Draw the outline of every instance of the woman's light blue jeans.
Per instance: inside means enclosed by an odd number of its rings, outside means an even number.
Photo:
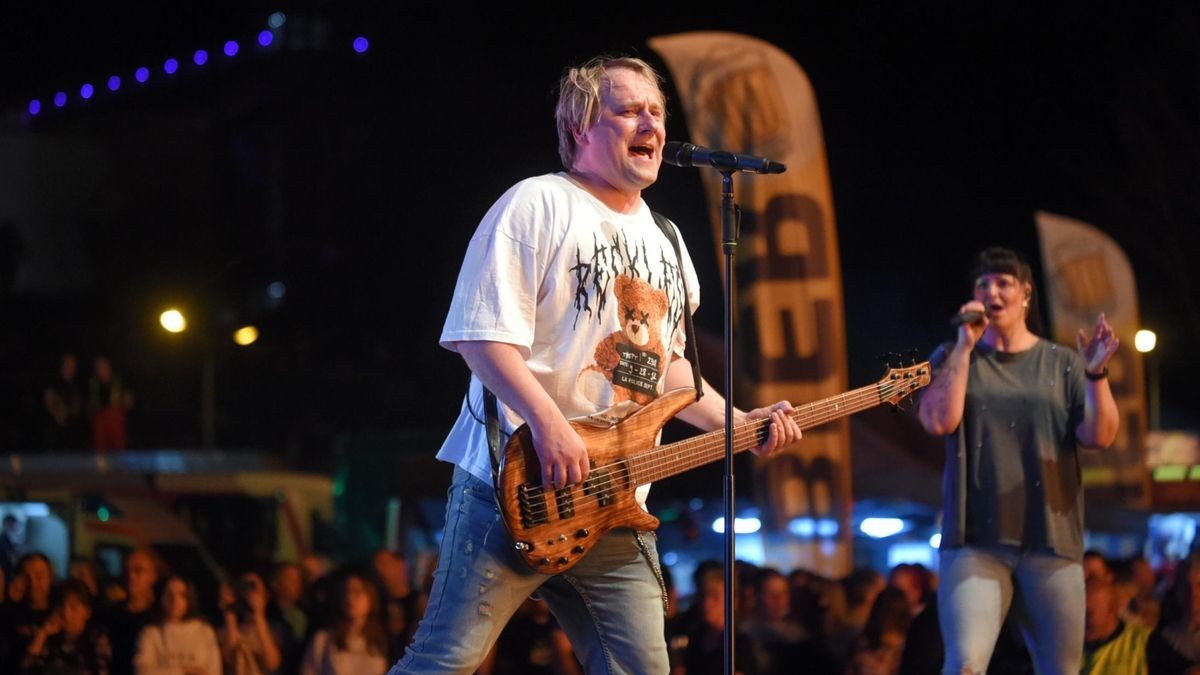
[[[1046,552],[1031,552],[1012,547],[968,547],[942,549],[940,553],[940,578],[937,596],[939,619],[945,647],[944,675],[985,673],[1010,604],[1014,611],[1038,675],[1079,675],[1084,641],[1085,589],[1081,564]]]
[[[523,601],[535,591],[547,601],[588,674],[666,675],[669,668],[664,633],[664,594],[653,535],[620,528],[604,534],[587,555],[567,572],[553,576],[531,572],[512,549],[512,541],[499,518],[492,487],[457,467],[448,495],[445,530],[426,612],[406,653],[391,669],[388,675],[450,673],[472,673],[488,653],[502,629]]]

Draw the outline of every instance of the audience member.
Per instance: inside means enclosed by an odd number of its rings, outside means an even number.
[[[124,598],[101,611],[98,618],[107,631],[112,644],[112,670],[114,675],[132,675],[134,658],[138,639],[142,631],[152,618],[156,607],[156,584],[159,578],[159,558],[152,549],[140,548],[132,551],[126,556],[124,563]]]
[[[382,612],[387,636],[389,663],[395,663],[402,655],[413,635],[420,617],[419,608],[421,593],[412,588],[407,560],[401,555],[388,549],[379,549],[371,556],[372,568],[382,587]]]
[[[143,629],[138,640],[134,664],[137,675],[221,675],[221,657],[214,629],[200,617],[195,588],[191,583],[178,576],[170,576],[164,584],[156,618]]]
[[[133,395],[131,390],[126,387],[119,375],[114,372],[110,359],[104,355],[99,355],[94,358],[93,372],[89,381],[88,396],[88,411],[90,416],[93,448],[98,453],[125,449],[127,440],[127,413],[133,406]]]
[[[1149,637],[1146,651],[1148,668],[1151,675],[1200,675],[1200,552],[1195,552],[1183,561],[1175,571],[1174,578],[1163,599],[1161,616],[1158,626]]]
[[[909,604],[911,614],[915,617],[924,609],[929,596],[932,591],[930,571],[922,565],[914,563],[902,563],[893,567],[889,575],[888,584],[902,591]]]
[[[278,622],[269,622],[266,614],[269,598],[269,594],[261,577],[257,572],[245,571],[238,577],[237,588],[220,600],[225,623],[218,633],[225,675],[264,675],[279,672],[283,663],[283,656],[287,649],[287,634],[289,629]]]
[[[825,653],[823,646],[816,643],[810,633],[791,614],[791,589],[787,579],[782,573],[772,568],[763,568],[755,579],[753,586],[756,595],[757,607],[756,614],[737,628],[745,635],[751,651],[741,658],[750,657],[754,662],[754,670],[762,675],[780,675],[794,673],[797,663],[805,663],[810,670],[828,672],[836,668],[831,657]]]
[[[49,558],[40,552],[30,552],[21,557],[17,565],[17,573],[9,586],[10,600],[13,604],[8,614],[7,635],[5,641],[8,645],[5,651],[19,660],[39,629],[51,618],[54,610],[51,593],[54,574]]]
[[[4,572],[10,578],[18,567],[18,562],[24,553],[24,540],[21,520],[11,513],[6,513],[3,518],[3,524],[0,530],[0,571]]]
[[[68,570],[68,578],[78,580],[86,586],[95,603],[100,597],[100,587],[95,566],[92,561],[86,558],[78,557],[74,557],[69,561]]]
[[[855,649],[877,597],[887,584],[882,574],[870,568],[861,567],[852,571],[843,581],[845,591],[846,609],[837,626],[833,626],[829,638],[829,646],[838,662],[847,663]]]
[[[849,671],[855,675],[893,675],[898,672],[907,634],[912,618],[909,602],[902,590],[894,587],[885,587],[877,595],[851,658]]]
[[[491,652],[478,671],[478,675],[582,675],[582,669],[575,657],[568,638],[550,611],[548,603],[541,599],[527,598],[502,631]]]
[[[1127,560],[1125,566],[1127,578],[1121,580],[1130,584],[1132,591],[1132,598],[1122,608],[1122,619],[1128,623],[1137,623],[1153,630],[1157,626],[1161,609],[1161,604],[1156,594],[1157,578],[1148,560],[1144,556],[1136,555]]]
[[[275,565],[272,569],[269,582],[272,598],[271,602],[273,610],[289,629],[291,641],[294,645],[301,646],[308,636],[309,622],[307,613],[303,605],[305,590],[303,573],[298,563],[284,562]],[[285,662],[294,660],[285,654]]]
[[[1119,619],[1120,607],[1112,579],[1098,574],[1086,580],[1085,613],[1085,639],[1081,675],[1147,675],[1146,647],[1150,630],[1136,624],[1127,624]]]
[[[30,675],[72,674],[87,675],[108,675],[111,656],[111,650],[108,638],[100,627],[90,623],[92,612],[92,598],[87,588],[77,580],[67,580],[58,591],[53,613],[38,627],[21,660],[21,672]]]
[[[378,590],[365,574],[353,571],[339,575],[334,591],[333,618],[329,625],[315,633],[304,655],[300,668],[300,675],[383,675],[389,667],[387,641],[382,622]]]
[[[46,413],[43,438],[44,447],[48,449],[61,450],[82,450],[88,446],[88,424],[84,416],[84,397],[83,388],[78,377],[77,358],[73,352],[65,352],[60,357],[57,372],[43,390],[43,406]]]
[[[700,584],[697,588],[696,604],[700,612],[700,622],[692,628],[684,656],[684,664],[686,675],[717,675],[724,672],[725,588],[724,574],[705,573],[700,579]],[[747,654],[749,646],[743,633],[737,631],[735,622],[734,648],[735,654]],[[738,659],[736,664],[739,675],[758,675],[751,659]]]

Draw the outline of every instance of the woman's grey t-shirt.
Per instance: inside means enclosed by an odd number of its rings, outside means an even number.
[[[1080,463],[1075,430],[1084,417],[1085,398],[1084,361],[1076,351],[1040,338],[1032,348],[1017,353],[1000,352],[978,343],[971,355],[963,419],[957,429],[946,437],[947,460],[944,477],[943,547],[1005,545],[1034,550],[1049,550],[1072,561],[1083,558],[1083,501]],[[953,344],[941,344],[930,358],[935,372],[942,367]]]

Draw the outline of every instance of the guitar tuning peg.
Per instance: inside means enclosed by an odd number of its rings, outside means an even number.
[[[909,366],[915,366],[917,362],[919,354],[918,350],[914,348],[909,350]]]

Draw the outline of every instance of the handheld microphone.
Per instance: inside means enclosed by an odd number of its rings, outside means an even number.
[[[988,313],[984,311],[979,311],[974,310],[965,312],[952,316],[949,322],[951,326],[957,326],[965,324],[973,324],[983,318],[988,317]]]
[[[786,165],[766,158],[706,148],[685,142],[672,141],[666,143],[663,148],[663,159],[669,164],[682,167],[710,167],[725,171],[743,171],[761,174],[776,174],[786,172]]]

